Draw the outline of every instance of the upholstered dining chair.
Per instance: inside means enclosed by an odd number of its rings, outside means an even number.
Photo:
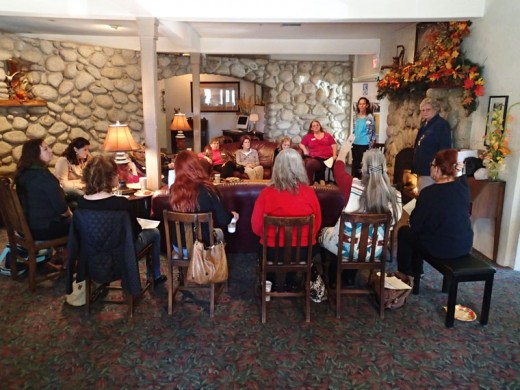
[[[260,277],[261,317],[262,323],[266,323],[266,297],[305,297],[305,314],[306,322],[310,322],[310,290],[312,259],[312,239],[314,228],[314,215],[302,217],[279,217],[264,215],[263,241],[262,256],[260,267]],[[284,291],[280,292],[274,291],[266,292],[267,273],[281,273],[292,272],[303,272],[305,279],[305,284],[304,291]],[[275,247],[267,247],[267,233],[270,228],[275,228]],[[304,236],[304,227],[307,227],[307,242],[311,244],[304,247],[302,245],[302,240]],[[294,234],[296,237],[296,246],[292,246],[293,238]],[[281,240],[283,244],[279,244]]]
[[[17,249],[17,245],[22,247],[27,251],[28,279],[29,290],[34,292],[37,284],[50,279],[54,279],[60,276],[64,271],[64,265],[50,261],[44,261],[43,266],[47,269],[43,276],[37,276],[37,256],[40,251],[46,249],[51,250],[54,248],[59,248],[61,252],[61,256],[65,259],[66,255],[63,249],[67,243],[67,236],[61,237],[56,239],[43,241],[35,241],[33,238],[15,188],[13,180],[7,177],[0,177],[0,209],[7,229],[7,233],[12,255],[10,263],[11,271],[11,278],[16,281],[18,277],[17,268],[17,264],[18,260],[26,260],[21,255]]]
[[[85,280],[86,304],[86,313],[90,314],[91,300],[100,294],[103,289],[123,291],[124,299],[106,298],[103,302],[121,304],[128,304],[128,312],[130,319],[134,314],[134,304],[153,284],[153,277],[149,278],[142,286],[138,260],[145,257],[149,269],[155,269],[152,263],[153,259],[151,254],[152,244],[146,246],[136,255],[130,217],[128,211],[116,210],[95,210],[75,209],[69,234],[68,251],[69,257],[67,275],[67,293],[71,293],[73,279],[79,282]],[[92,281],[97,283],[97,288],[92,292]]]
[[[188,266],[193,253],[193,247],[196,239],[202,242],[202,231],[204,224],[210,233],[209,238],[210,242],[205,244],[214,245],[213,224],[212,213],[183,213],[164,210],[163,215],[168,265],[168,314],[173,314],[173,304],[178,291],[183,290],[209,289],[210,294],[209,305],[210,317],[214,317],[215,306],[221,293],[227,285],[227,283],[211,283],[207,285],[202,285],[190,284],[186,275]],[[178,284],[174,288],[174,278],[173,276],[174,268],[178,268]]]
[[[341,215],[337,257],[336,284],[335,291],[329,291],[329,298],[335,297],[336,309],[336,318],[341,318],[341,295],[372,294],[376,291],[371,288],[342,288],[342,280],[341,275],[344,270],[358,270],[369,269],[371,277],[373,272],[380,271],[381,275],[377,288],[382,293],[376,294],[379,298],[379,318],[384,319],[384,312],[383,297],[386,267],[386,259],[391,223],[391,214],[349,213],[343,212]]]

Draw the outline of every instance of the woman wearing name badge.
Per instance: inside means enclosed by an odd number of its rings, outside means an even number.
[[[430,165],[430,174],[435,183],[423,189],[417,198],[416,205],[410,216],[409,226],[404,226],[399,229],[397,254],[398,270],[412,277],[417,266],[422,271],[422,260],[424,256],[432,256],[438,258],[455,258],[463,256],[470,252],[473,244],[473,233],[470,218],[470,207],[471,203],[469,187],[465,175],[457,178],[457,171],[462,170],[463,164],[457,162],[457,149],[447,149],[437,152]]]
[[[233,172],[235,169],[235,165],[234,163],[228,154],[220,149],[219,137],[211,138],[209,145],[205,147],[204,152],[197,154],[202,163],[203,167],[207,169],[208,174],[211,174],[211,170],[214,170],[220,173],[222,178],[225,178],[233,176]]]
[[[41,139],[35,139],[24,142],[15,175],[16,190],[34,240],[48,240],[65,236],[68,234],[72,214],[67,204],[64,192],[57,178],[49,171],[48,166],[53,157],[53,153],[47,144]]]
[[[247,135],[245,135],[240,138],[240,142],[241,148],[236,151],[236,163],[238,167],[243,167],[245,172],[251,180],[259,180],[263,179],[264,170],[262,165],[260,163],[258,153],[256,150],[251,148],[251,138]]]
[[[154,277],[156,285],[165,282],[167,277],[160,272],[160,231],[156,228],[146,229],[142,229],[132,211],[130,202],[127,198],[112,194],[112,188],[118,185],[117,165],[114,160],[104,156],[97,156],[90,159],[83,171],[83,176],[85,183],[85,195],[78,200],[78,209],[101,210],[121,210],[129,213],[132,224],[135,251],[138,253],[149,244],[152,243],[152,252],[153,262],[155,269],[147,271],[148,278]]]
[[[319,121],[313,120],[310,124],[308,134],[304,136],[299,146],[303,150],[305,167],[307,172],[309,183],[316,183],[325,184],[325,170],[326,168],[325,161],[332,157],[335,161],[337,154],[337,147],[336,142],[332,136],[323,129]]]
[[[223,205],[218,187],[212,184],[207,173],[199,162],[197,155],[193,152],[189,151],[182,151],[177,156],[175,162],[175,181],[170,189],[169,202],[173,211],[185,213],[201,213],[212,212],[214,222],[222,226],[229,225],[235,223],[239,220],[239,214],[235,211],[228,211]],[[206,224],[202,224],[202,238],[205,244],[209,244],[209,232]],[[215,228],[214,233],[216,236],[216,241],[224,241],[224,236],[221,229]],[[176,234],[171,236],[176,240]]]
[[[354,120],[354,128],[353,130],[354,140],[352,148],[352,175],[360,180],[362,176],[361,173],[363,154],[370,148],[371,148],[376,141],[375,120],[372,114],[370,103],[368,99],[362,96],[358,101],[356,107],[356,112]]]
[[[348,140],[342,146],[334,167],[334,175],[337,185],[345,195],[347,202],[343,212],[392,213],[392,227],[398,222],[402,214],[401,194],[391,186],[386,170],[386,161],[383,153],[377,149],[370,149],[364,153],[362,163],[362,180],[353,177],[346,171],[345,158],[351,146]],[[318,239],[322,247],[335,256],[337,253],[340,230],[351,237],[352,232],[350,224],[341,227],[339,218],[334,227],[327,227],[321,230]],[[335,262],[332,262],[329,271],[329,280],[336,280],[331,276],[336,274]],[[355,273],[345,272],[344,276],[348,283],[353,283]],[[349,242],[344,242],[343,252],[345,256],[349,251]],[[382,228],[378,236],[382,242],[384,232]],[[378,250],[382,251],[382,246],[378,246]]]

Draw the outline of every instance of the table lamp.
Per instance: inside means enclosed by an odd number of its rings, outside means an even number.
[[[249,121],[253,123],[253,131],[252,129],[253,134],[256,134],[256,123],[259,119],[259,118],[258,114],[254,113],[251,113],[249,117]]]
[[[126,124],[120,124],[118,120],[114,125],[109,125],[106,137],[102,147],[103,150],[109,152],[116,152],[116,161],[123,162],[129,162],[125,152],[141,149],[140,147],[133,138],[129,128]],[[127,176],[123,177],[119,174],[119,189],[122,191],[128,190],[126,186],[126,182]]]
[[[186,131],[192,131],[192,129],[188,123],[185,114],[180,113],[176,113],[172,121],[170,126],[170,130],[178,132],[176,136],[176,143],[177,151],[180,151],[186,149],[186,138],[183,132]]]

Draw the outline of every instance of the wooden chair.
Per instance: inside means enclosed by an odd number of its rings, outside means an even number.
[[[75,270],[77,274],[76,281],[86,280],[86,312],[90,315],[91,307],[91,300],[101,294],[103,289],[122,291],[125,299],[103,299],[104,303],[128,304],[128,314],[131,319],[134,314],[134,304],[153,284],[153,275],[145,283],[142,288],[138,262],[141,258],[146,257],[148,269],[154,269],[151,252],[152,244],[148,245],[137,254],[135,252],[133,233],[129,213],[125,211],[111,210],[90,210],[78,209],[74,212],[73,220],[69,236],[69,262],[71,266],[68,272],[70,284]],[[92,282],[96,282],[99,286],[92,292]],[[113,283],[120,280],[122,283]],[[77,257],[77,263],[73,262]]]
[[[41,241],[34,241],[19,199],[16,191],[14,182],[9,177],[0,177],[0,208],[7,230],[8,239],[11,249],[11,278],[16,281],[18,277],[17,270],[17,259],[25,259],[17,252],[17,244],[26,249],[28,256],[28,282],[30,291],[34,292],[37,284],[47,280],[59,277],[64,271],[63,265],[45,261],[44,265],[49,271],[44,276],[37,277],[37,256],[39,251],[43,249],[49,249],[59,247],[65,247],[68,237],[66,236],[51,240]],[[62,252],[63,259],[66,259],[66,253]]]
[[[164,210],[163,213],[168,265],[168,314],[173,314],[173,303],[176,295],[179,290],[210,289],[210,317],[214,317],[215,305],[221,293],[226,285],[226,283],[220,283],[217,289],[215,283],[203,286],[194,284],[188,285],[186,274],[192,254],[195,238],[202,242],[202,226],[206,223],[209,233],[209,246],[214,245],[212,213],[183,213]],[[179,275],[179,283],[174,290],[173,277],[174,267],[178,267]],[[175,241],[176,247],[172,248]],[[196,230],[196,236],[193,235]]]
[[[332,290],[329,295],[329,299],[335,296],[336,306],[336,316],[339,320],[341,316],[341,296],[352,294],[371,294],[376,292],[372,289],[350,288],[341,288],[342,281],[341,276],[343,270],[356,270],[369,269],[371,273],[378,270],[381,272],[380,283],[376,288],[383,292],[384,288],[386,265],[386,256],[392,217],[390,213],[384,214],[352,213],[343,212],[341,216],[337,258],[336,284],[335,295]],[[379,294],[379,315],[382,320],[384,317],[383,294]],[[347,223],[351,228],[351,235],[346,235],[344,227]],[[343,246],[344,242],[349,243],[346,257],[343,253]],[[354,239],[350,236],[353,235]]]
[[[261,311],[262,323],[266,323],[266,297],[305,297],[305,310],[306,322],[310,322],[310,289],[312,258],[312,239],[314,228],[314,215],[310,215],[305,217],[277,217],[265,215],[264,220],[262,258],[260,266]],[[278,292],[274,291],[266,292],[267,272],[279,273],[280,272],[303,272],[305,275],[305,289],[301,292]],[[274,227],[275,231],[275,247],[267,247],[267,230]],[[302,240],[304,236],[304,227],[308,226],[307,237],[308,246],[302,248]],[[296,246],[292,246],[292,240],[294,235],[296,235]],[[283,236],[283,245],[280,247],[280,240]]]

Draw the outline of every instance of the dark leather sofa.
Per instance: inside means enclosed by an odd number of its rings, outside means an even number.
[[[249,253],[256,252],[259,247],[259,238],[252,232],[251,225],[251,216],[255,202],[261,190],[266,187],[268,183],[244,181],[237,183],[224,183],[219,186],[219,190],[222,196],[223,203],[228,210],[233,210],[238,212],[240,216],[235,234],[229,234],[226,227],[219,226],[224,230],[227,245],[225,250],[230,253]],[[312,187],[314,188],[319,200],[322,212],[322,226],[334,226],[345,204],[345,197],[338,187],[331,185],[323,186],[317,185]],[[169,209],[168,194],[157,194],[152,199],[152,204],[151,219],[163,220],[163,209]],[[164,246],[164,235],[162,222],[160,228],[162,236],[162,242]]]
[[[256,140],[251,142],[251,148],[255,149],[258,153],[260,162],[264,169],[264,174],[263,179],[270,179],[274,162],[274,154],[277,144],[269,141],[258,141]],[[235,153],[240,147],[240,142],[233,142],[231,143],[225,143],[220,146],[221,150],[226,156],[230,156],[234,160]],[[233,176],[248,180],[248,175],[235,169]],[[204,159],[200,161],[205,167],[207,171],[211,173],[211,168],[209,163]]]

